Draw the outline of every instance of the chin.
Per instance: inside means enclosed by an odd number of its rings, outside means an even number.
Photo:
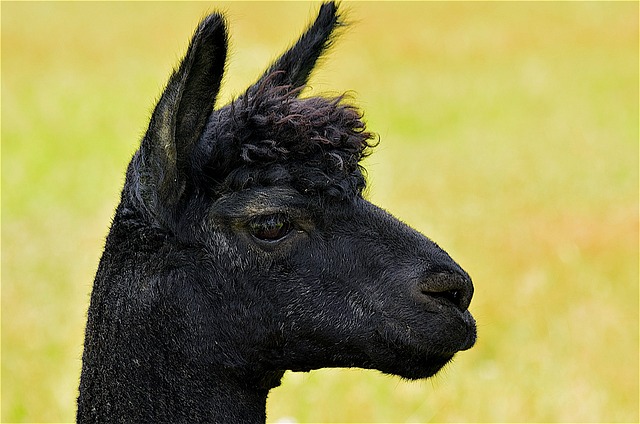
[[[477,337],[475,322],[468,312],[464,316],[464,322],[447,328],[435,337],[433,332],[428,336],[421,337],[414,333],[412,337],[407,337],[406,333],[401,336],[396,331],[391,338],[388,332],[384,347],[379,345],[374,353],[371,349],[368,353],[372,363],[366,368],[375,368],[387,374],[391,374],[412,380],[427,378],[433,376],[452,360],[457,352],[468,350],[475,344]]]
[[[376,368],[387,374],[395,375],[410,380],[425,379],[433,376],[452,360],[454,354],[441,354],[437,355],[419,355],[403,358],[396,358],[396,360],[388,361],[383,364],[377,363]]]

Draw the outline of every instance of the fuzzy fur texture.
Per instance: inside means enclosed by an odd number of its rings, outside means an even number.
[[[369,152],[373,135],[367,132],[360,112],[353,106],[346,103],[344,97],[330,98],[314,97],[301,99],[296,96],[300,90],[263,84],[254,94],[243,97],[212,115],[204,135],[204,157],[210,157],[204,168],[204,176],[209,180],[207,185],[226,192],[231,192],[257,186],[289,185],[300,192],[311,195],[322,195],[342,199],[360,195],[365,186],[363,171],[359,163]]]
[[[345,98],[299,97],[316,62],[331,41],[333,31],[341,25],[336,3],[323,4],[315,22],[246,92],[229,105],[215,108],[227,52],[226,22],[220,14],[209,15],[197,28],[184,59],[171,77],[151,117],[149,127],[129,165],[123,190],[96,274],[88,314],[76,420],[82,423],[131,422],[167,423],[264,422],[267,395],[287,370],[304,371],[326,367],[362,367],[413,379],[431,377],[458,352],[472,347],[476,338],[475,323],[468,309],[474,289],[468,274],[438,245],[362,197],[365,181],[360,162],[375,145],[359,111]]]

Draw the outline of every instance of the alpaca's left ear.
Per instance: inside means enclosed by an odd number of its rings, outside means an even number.
[[[200,137],[213,110],[216,97],[219,90],[224,70],[227,48],[227,34],[224,19],[220,14],[212,14],[203,20],[198,27],[191,41],[187,52],[178,69],[174,71],[152,115],[148,129],[132,162],[131,172],[134,196],[145,210],[162,225],[173,225],[178,212],[178,206],[192,172],[191,166],[194,147]]]
[[[331,44],[331,35],[336,28],[341,25],[336,3],[329,2],[323,4],[315,21],[292,47],[279,58],[247,92],[249,94],[267,85],[272,87],[285,86],[295,89],[302,87],[306,84],[317,61],[322,54]]]

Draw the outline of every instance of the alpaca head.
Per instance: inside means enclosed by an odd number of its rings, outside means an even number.
[[[300,97],[316,61],[330,43],[333,30],[341,24],[335,4],[322,5],[318,18],[302,37],[253,85],[229,105],[214,107],[225,66],[227,39],[224,19],[214,13],[199,25],[181,65],[175,70],[154,111],[147,132],[128,169],[122,202],[114,219],[112,233],[120,230],[131,242],[114,248],[139,261],[130,290],[151,316],[167,322],[146,323],[172,352],[240,374],[247,372],[261,373],[333,367],[363,367],[411,378],[431,377],[459,351],[470,348],[475,342],[475,325],[468,308],[473,292],[472,282],[463,269],[432,241],[363,198],[365,180],[360,163],[374,144],[358,110],[344,98]]]

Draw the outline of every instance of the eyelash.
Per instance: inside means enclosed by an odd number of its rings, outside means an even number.
[[[271,215],[266,215],[257,217],[248,222],[248,230],[253,237],[261,241],[270,242],[276,242],[282,239],[291,232],[293,227],[289,218],[283,214],[275,214]]]

